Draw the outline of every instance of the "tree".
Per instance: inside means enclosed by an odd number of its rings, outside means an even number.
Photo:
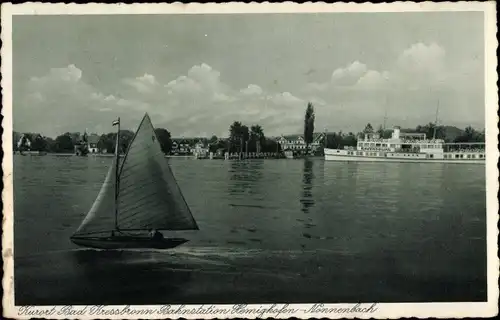
[[[343,137],[343,145],[346,146],[354,147],[357,146],[357,139],[355,135],[351,132],[350,132],[347,136]]]
[[[342,147],[343,145],[343,141],[342,136],[336,133],[330,133],[332,134],[327,134],[326,139],[326,147],[329,148],[334,149],[338,149]]]
[[[127,152],[127,150],[135,134],[132,131],[128,130],[120,130],[120,142],[119,140],[120,146],[120,152],[123,153]],[[115,140],[116,138],[116,133],[115,135]]]
[[[305,115],[304,124],[304,138],[306,145],[306,156],[309,152],[309,145],[313,142],[314,126],[315,115],[314,112],[314,107],[313,105],[310,101],[307,106]]]
[[[39,134],[33,137],[33,138],[31,146],[31,150],[36,151],[47,151],[47,142],[44,137],[43,137]]]
[[[212,144],[217,143],[218,139],[219,138],[215,135],[214,135],[210,138],[209,143]]]
[[[21,133],[14,131],[13,132],[13,138],[12,142],[13,146],[13,152],[18,151],[18,143],[21,137]]]
[[[466,127],[462,135],[456,137],[455,142],[460,143],[460,142],[464,143],[469,142],[485,142],[485,135],[483,130],[483,132],[479,132],[474,129],[470,126]]]
[[[106,134],[102,134],[97,145],[98,148],[101,152],[104,151],[108,153],[114,153],[115,143],[113,137],[117,137],[115,133],[110,133]]]
[[[279,152],[277,153],[281,152],[281,147],[277,141],[273,139],[271,139],[265,138],[264,143],[262,147],[262,152],[273,152],[271,153]]]
[[[363,136],[367,134],[372,134],[374,131],[372,126],[369,122],[365,127],[362,133],[363,133]]]
[[[209,139],[208,144],[209,142],[209,152],[216,153],[218,149],[224,149],[225,147],[225,145],[223,141],[219,140],[217,136],[215,135],[214,135]]]
[[[381,138],[382,138],[384,133],[384,129],[383,129],[382,125],[379,125],[378,129],[377,130],[377,135],[378,133]]]
[[[53,139],[49,137],[45,137],[47,148],[46,146],[47,152],[57,152],[56,141]]]
[[[73,140],[70,134],[66,133],[57,137],[56,138],[56,148],[57,152],[74,152],[74,145]]]
[[[81,140],[81,136],[80,132],[67,132],[63,135],[66,135],[70,137],[72,141],[73,145],[74,145],[80,141]]]
[[[424,126],[418,125],[415,130],[418,133],[425,133],[427,139],[431,139],[435,137],[437,139],[445,139],[446,135],[445,132],[445,128],[442,126],[437,126],[433,123],[429,123],[425,125]]]
[[[171,133],[167,130],[163,128],[156,128],[155,131],[162,149],[163,153],[168,154],[172,151],[172,146]]]
[[[253,152],[257,152],[257,151],[261,152],[262,148],[262,147],[265,143],[265,138],[264,134],[263,129],[260,125],[252,125],[250,129],[250,138],[251,144],[249,149],[251,149],[249,151]],[[260,147],[259,149],[257,146],[258,144]]]
[[[229,132],[229,136],[230,150],[228,151],[233,152],[244,151],[245,144],[249,139],[249,129],[246,125],[242,125],[240,121],[235,121],[230,127]]]

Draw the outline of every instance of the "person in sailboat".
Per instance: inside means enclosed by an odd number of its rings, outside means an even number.
[[[163,234],[158,231],[155,229],[150,229],[149,233],[150,237],[154,240],[162,240],[163,238]]]

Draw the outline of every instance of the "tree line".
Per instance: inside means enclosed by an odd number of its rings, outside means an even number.
[[[220,141],[217,147],[226,150],[230,153],[247,152],[253,153],[256,152],[280,152],[281,150],[279,144],[274,139],[270,139],[265,136],[263,127],[255,123],[249,127],[243,124],[239,121],[234,121],[229,128],[229,137],[226,142]]]
[[[54,138],[43,136],[37,133],[26,133],[22,134],[15,131],[13,133],[13,151],[18,151],[19,149],[18,143],[23,135],[31,142],[30,150],[35,151],[57,153],[72,153],[75,151],[75,147],[80,145],[86,138],[78,132],[67,132]],[[97,149],[105,153],[115,153],[116,140],[117,132],[101,134],[97,143]],[[161,146],[163,152],[168,153],[171,151],[173,143],[172,141],[170,132],[163,128],[157,128],[155,131]],[[134,135],[133,131],[127,130],[120,130],[120,153],[124,153],[127,149]]]
[[[263,127],[259,124],[247,125],[235,120],[230,126],[228,139],[220,139],[214,135],[210,138],[184,139],[191,147],[197,142],[202,142],[204,146],[208,147],[209,151],[215,153],[220,150],[231,153],[282,152],[281,147],[276,140],[265,136]],[[425,125],[419,125],[414,129],[401,129],[401,132],[408,132],[425,133],[427,139],[442,139],[446,142],[485,142],[485,132],[477,130],[469,126],[462,130],[452,126],[436,126],[433,122]],[[53,139],[34,133],[24,133],[25,137],[31,141],[31,150],[59,153],[72,153],[82,140],[80,133],[73,133],[67,132]],[[341,148],[345,146],[356,146],[359,139],[363,139],[366,134],[378,133],[380,137],[386,139],[391,137],[393,130],[384,129],[381,124],[376,131],[369,122],[363,130],[355,134],[351,132],[346,134],[341,131],[334,133],[328,133],[324,142],[326,148]],[[309,153],[309,146],[313,141],[315,117],[314,106],[309,102],[306,107],[304,122],[304,140],[306,144],[305,153]],[[97,145],[99,150],[109,153],[115,153],[116,132],[100,135]],[[162,149],[165,154],[171,153],[174,143],[170,132],[162,127],[155,130]],[[135,134],[129,130],[120,130],[120,152],[124,153]],[[18,150],[17,143],[22,135],[17,132],[13,132],[14,151]]]

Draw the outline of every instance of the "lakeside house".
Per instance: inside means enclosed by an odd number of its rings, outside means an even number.
[[[202,141],[200,139],[195,145],[193,151],[193,155],[197,158],[203,158],[207,157],[209,150],[208,146]]]
[[[173,138],[172,141],[172,146],[171,153],[175,155],[183,155],[190,154],[192,148],[190,143],[187,139],[183,138]]]
[[[90,135],[89,135],[87,139],[88,152],[91,153],[99,153],[100,151],[98,147],[98,144],[100,140],[100,136],[94,133]]]
[[[28,136],[29,135],[23,134],[22,134],[17,143],[18,150],[30,150],[31,148],[31,141]]]
[[[304,139],[304,135],[297,134],[295,135],[283,135],[277,138],[277,141],[280,145],[281,150],[288,150],[300,153],[305,152],[306,147],[307,145]],[[313,133],[313,142],[309,146],[311,154],[321,149],[323,146],[325,135],[325,133]]]

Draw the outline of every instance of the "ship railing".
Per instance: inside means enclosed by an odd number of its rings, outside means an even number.
[[[478,153],[485,152],[485,149],[477,148],[462,148],[458,149],[451,149],[447,150],[447,152],[451,152],[468,153]]]
[[[361,151],[391,151],[391,148],[387,147],[373,148],[366,148],[364,147],[359,150]]]
[[[382,138],[378,139],[364,139],[363,142],[383,142],[387,139],[383,139]]]
[[[427,144],[439,144],[443,143],[443,140],[439,139],[427,139],[423,140],[419,139],[402,139],[402,142],[405,143],[410,143]]]

